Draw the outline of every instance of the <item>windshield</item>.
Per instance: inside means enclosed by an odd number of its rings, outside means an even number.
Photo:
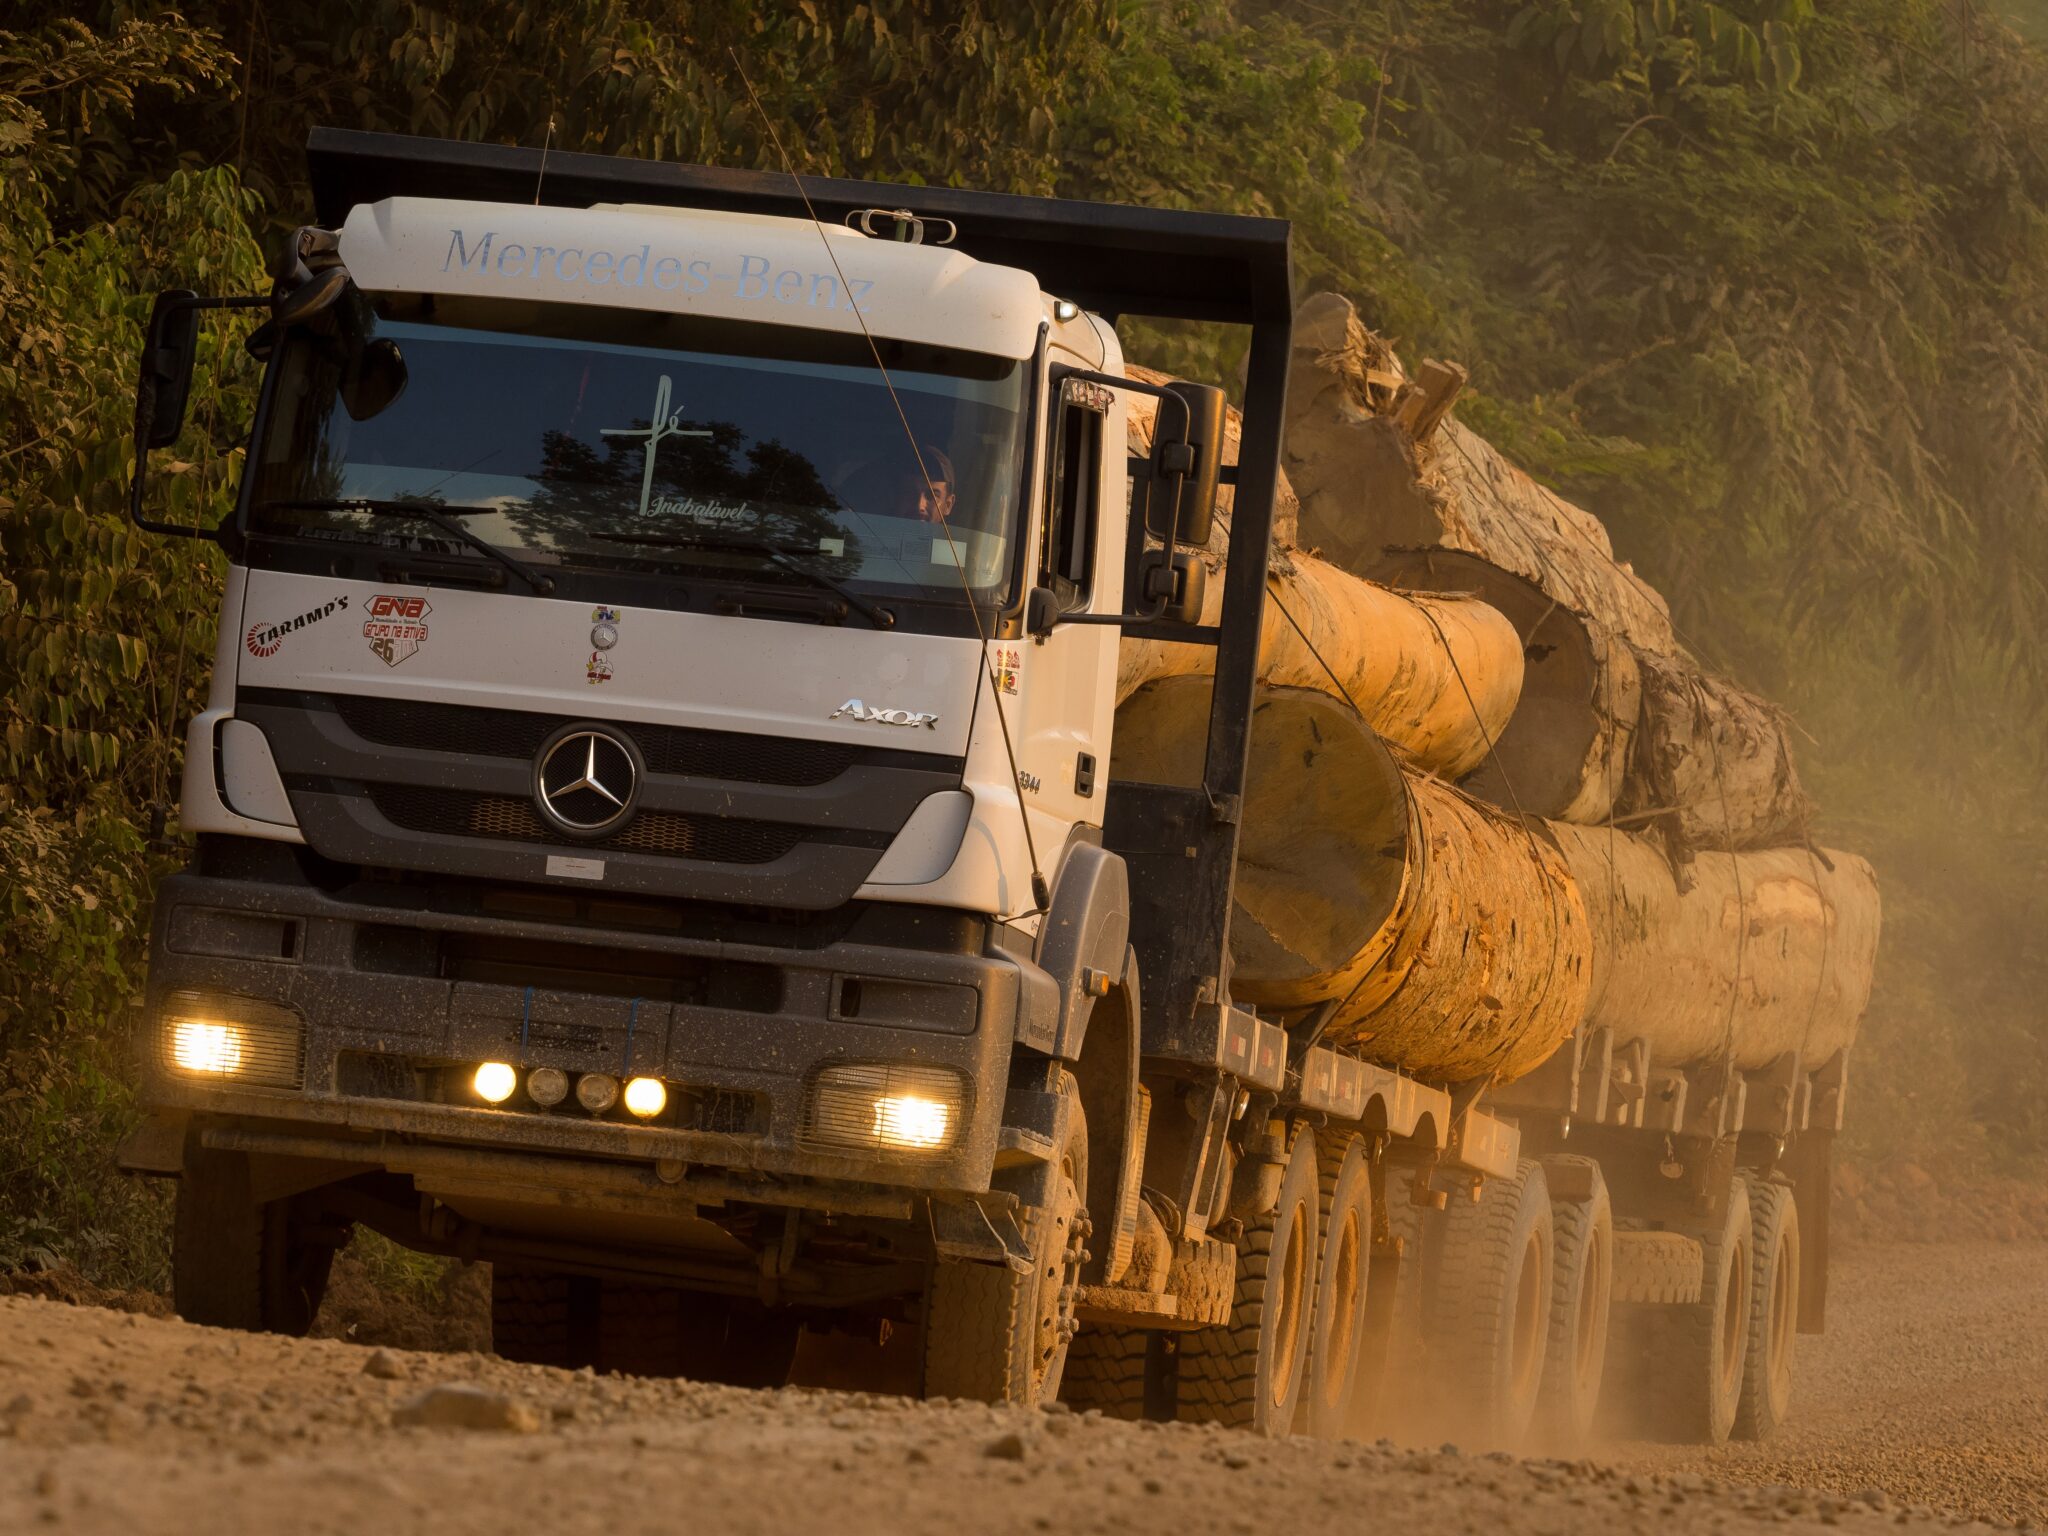
[[[332,505],[337,502],[422,502],[460,514],[463,529],[536,565],[659,566],[784,582],[796,563],[871,593],[961,601],[965,584],[984,603],[1005,585],[1019,498],[1029,365],[1022,361],[877,339],[902,416],[863,337],[636,311],[410,296],[356,302],[345,344],[301,330],[288,335],[254,467],[248,525],[257,532],[463,552],[428,524]],[[402,361],[402,390],[363,388],[364,355],[390,360],[389,343]]]

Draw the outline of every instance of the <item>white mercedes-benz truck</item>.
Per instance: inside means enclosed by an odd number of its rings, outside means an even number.
[[[1231,998],[1229,931],[1290,350],[1289,228],[1283,221],[867,184],[316,129],[308,149],[316,208],[267,295],[158,296],[138,387],[133,514],[150,531],[215,539],[229,559],[208,707],[189,723],[180,821],[195,856],[159,889],[141,1035],[147,1116],[123,1164],[177,1181],[173,1277],[178,1311],[206,1324],[303,1333],[351,1230],[490,1265],[495,1347],[524,1361],[781,1383],[805,1334],[897,1339],[924,1393],[1203,1418],[1275,1432],[1356,1428],[1362,1399],[1430,1348],[1512,1438],[1531,1422],[1541,1380],[1580,1418],[1598,1393],[1609,1297],[1689,1308],[1659,1376],[1702,1405],[1738,1390],[1747,1317],[1692,1236],[1728,1205],[1735,1130],[1648,1125],[1578,1047],[1521,1123],[1489,1112],[1483,1085],[1422,1082],[1320,1045],[1321,1015],[1259,1016]],[[202,313],[246,308],[264,375],[236,511],[220,528],[178,528],[148,515],[148,454],[180,436]],[[1206,758],[1198,784],[1129,783],[1110,774],[1118,645],[1125,636],[1214,648]],[[1126,378],[1114,323],[1137,316],[1241,326],[1246,348],[1240,444],[1228,467],[1222,390]],[[1615,1215],[1674,1231],[1615,1235],[1599,1167],[1552,1152],[1574,1118],[1612,1124],[1640,1167]],[[1612,1278],[1631,1241],[1664,1268],[1655,1285]],[[1592,1236],[1551,1256],[1552,1201]],[[1125,419],[1141,396],[1155,424],[1132,454]]]

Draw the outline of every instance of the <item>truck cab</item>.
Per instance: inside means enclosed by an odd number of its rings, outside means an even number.
[[[1025,1402],[1053,1393],[1090,1292],[1100,1310],[1138,1259],[1154,1314],[1176,1251],[1228,1270],[1232,1249],[1204,1233],[1229,1196],[1233,1128],[1253,1088],[1276,1089],[1285,1043],[1228,999],[1225,937],[1288,332],[1285,224],[655,165],[320,130],[309,147],[319,221],[300,231],[250,347],[266,364],[236,515],[211,536],[229,555],[209,704],[188,729],[180,823],[196,854],[159,892],[143,1030],[149,1116],[127,1164],[178,1179],[175,1300],[195,1320],[291,1332],[308,1326],[336,1246],[359,1224],[417,1249],[490,1261],[500,1352],[550,1363],[782,1380],[801,1331],[918,1329],[923,1390]],[[1216,648],[1211,770],[1196,788],[1120,791],[1109,776],[1117,646],[1130,633]],[[1224,408],[1214,387],[1127,381],[1113,321],[1140,312],[1254,325],[1251,389],[1222,623],[1199,623]],[[144,515],[147,450],[175,439],[195,316],[227,302],[180,292],[158,300],[138,403],[137,520]],[[1158,413],[1149,453],[1128,453],[1126,415],[1137,393]],[[1190,1109],[1148,1135],[1160,1070]],[[1170,1235],[1140,1187],[1178,1178]]]

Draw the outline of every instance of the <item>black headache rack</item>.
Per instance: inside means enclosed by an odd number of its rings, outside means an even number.
[[[1101,314],[1234,323],[1251,329],[1222,617],[1215,630],[1133,623],[1126,634],[1215,644],[1217,653],[1203,784],[1191,787],[1112,782],[1106,798],[1104,840],[1130,867],[1133,937],[1143,975],[1144,1049],[1149,1055],[1214,1065],[1226,1011],[1229,926],[1291,340],[1290,227],[1285,220],[811,177],[737,170],[553,151],[519,148],[315,127],[307,154],[317,215],[331,229],[357,204],[407,196],[582,207],[597,203],[633,202],[841,222],[856,210],[883,207],[955,224],[956,247],[979,260],[1028,270],[1045,290]]]

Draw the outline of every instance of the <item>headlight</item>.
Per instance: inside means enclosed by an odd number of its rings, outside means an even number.
[[[594,1115],[602,1114],[610,1109],[618,1100],[619,1084],[615,1077],[604,1073],[586,1073],[578,1078],[575,1091],[578,1101],[586,1111]]]
[[[299,1017],[288,1008],[247,998],[178,991],[167,998],[158,1022],[158,1061],[167,1072],[180,1077],[261,1086],[299,1088],[303,1081],[303,1030]]]
[[[564,1071],[549,1066],[533,1069],[527,1080],[527,1094],[540,1107],[552,1107],[561,1103],[567,1096],[569,1089],[569,1079]]]
[[[809,1145],[872,1151],[937,1152],[951,1147],[958,1138],[964,1110],[964,1083],[957,1073],[943,1068],[900,1065],[861,1064],[832,1066],[820,1073],[813,1084],[800,1137]]]

